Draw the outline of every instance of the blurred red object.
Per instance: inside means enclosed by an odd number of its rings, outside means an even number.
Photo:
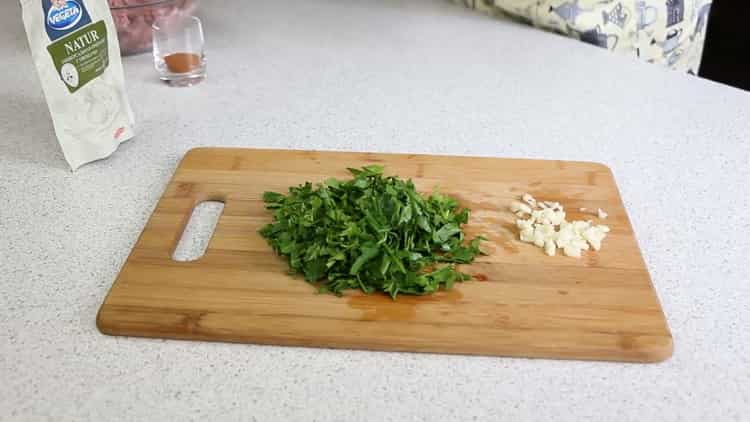
[[[152,47],[152,39],[151,26],[157,19],[180,13],[192,14],[197,5],[196,0],[108,0],[111,11],[117,31],[121,53],[123,55],[131,55],[151,51]]]

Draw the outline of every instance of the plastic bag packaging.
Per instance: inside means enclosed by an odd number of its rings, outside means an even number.
[[[134,136],[134,120],[124,87],[124,78],[116,31],[107,2],[102,0],[20,0],[23,12],[23,19],[32,55],[47,102],[57,136],[64,155],[71,168],[75,170],[86,163],[107,157],[115,151],[118,145]]]

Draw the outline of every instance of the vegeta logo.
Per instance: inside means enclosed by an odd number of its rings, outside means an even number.
[[[90,23],[90,18],[85,8],[82,4],[82,0],[42,0],[43,7],[46,17],[46,28],[51,40],[55,40],[73,30]]]
[[[52,2],[52,6],[48,12],[47,17],[47,23],[52,29],[59,30],[64,30],[69,29],[76,25],[80,20],[82,16],[80,5],[73,0],[58,0]]]

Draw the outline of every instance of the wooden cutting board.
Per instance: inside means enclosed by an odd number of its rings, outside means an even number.
[[[99,311],[96,325],[105,334],[302,346],[509,356],[649,362],[664,360],[672,354],[672,339],[610,169],[597,163],[441,156],[211,148],[199,148],[187,152]],[[341,297],[319,293],[302,279],[287,275],[287,264],[273,252],[256,230],[272,220],[261,199],[264,190],[285,192],[289,186],[333,177],[348,178],[346,169],[374,163],[386,165],[386,173],[413,179],[420,191],[429,192],[436,186],[472,210],[466,235],[484,234],[490,239],[482,246],[490,254],[461,269],[477,277],[448,291],[422,297],[399,296],[397,302],[379,294],[369,296],[353,291]],[[611,230],[600,252],[587,252],[582,259],[545,255],[541,249],[520,242],[508,204],[526,191],[540,199],[562,202],[570,220],[591,218],[576,211],[581,207],[606,209]],[[204,257],[192,262],[173,262],[171,256],[195,205],[206,200],[224,201],[225,207]]]

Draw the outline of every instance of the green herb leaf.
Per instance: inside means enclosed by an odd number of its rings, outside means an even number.
[[[353,263],[349,272],[352,276],[358,274],[362,266],[369,261],[374,258],[380,253],[380,249],[377,245],[369,244],[361,247],[361,253],[357,259]]]
[[[368,294],[377,291],[385,292],[395,299],[400,294],[423,295],[450,288],[457,282],[468,280],[470,276],[457,270],[453,263],[466,264],[482,253],[478,246],[483,238],[478,237],[465,244],[461,226],[469,221],[469,210],[459,209],[457,200],[434,191],[428,198],[419,194],[411,180],[403,180],[393,176],[386,177],[382,166],[373,165],[349,170],[353,177],[349,180],[329,179],[318,185],[309,183],[289,188],[288,195],[272,192],[263,193],[266,208],[273,210],[273,222],[258,231],[279,254],[287,258],[291,274],[302,274],[308,282],[318,283],[319,292],[340,295],[345,289],[359,289]]]

